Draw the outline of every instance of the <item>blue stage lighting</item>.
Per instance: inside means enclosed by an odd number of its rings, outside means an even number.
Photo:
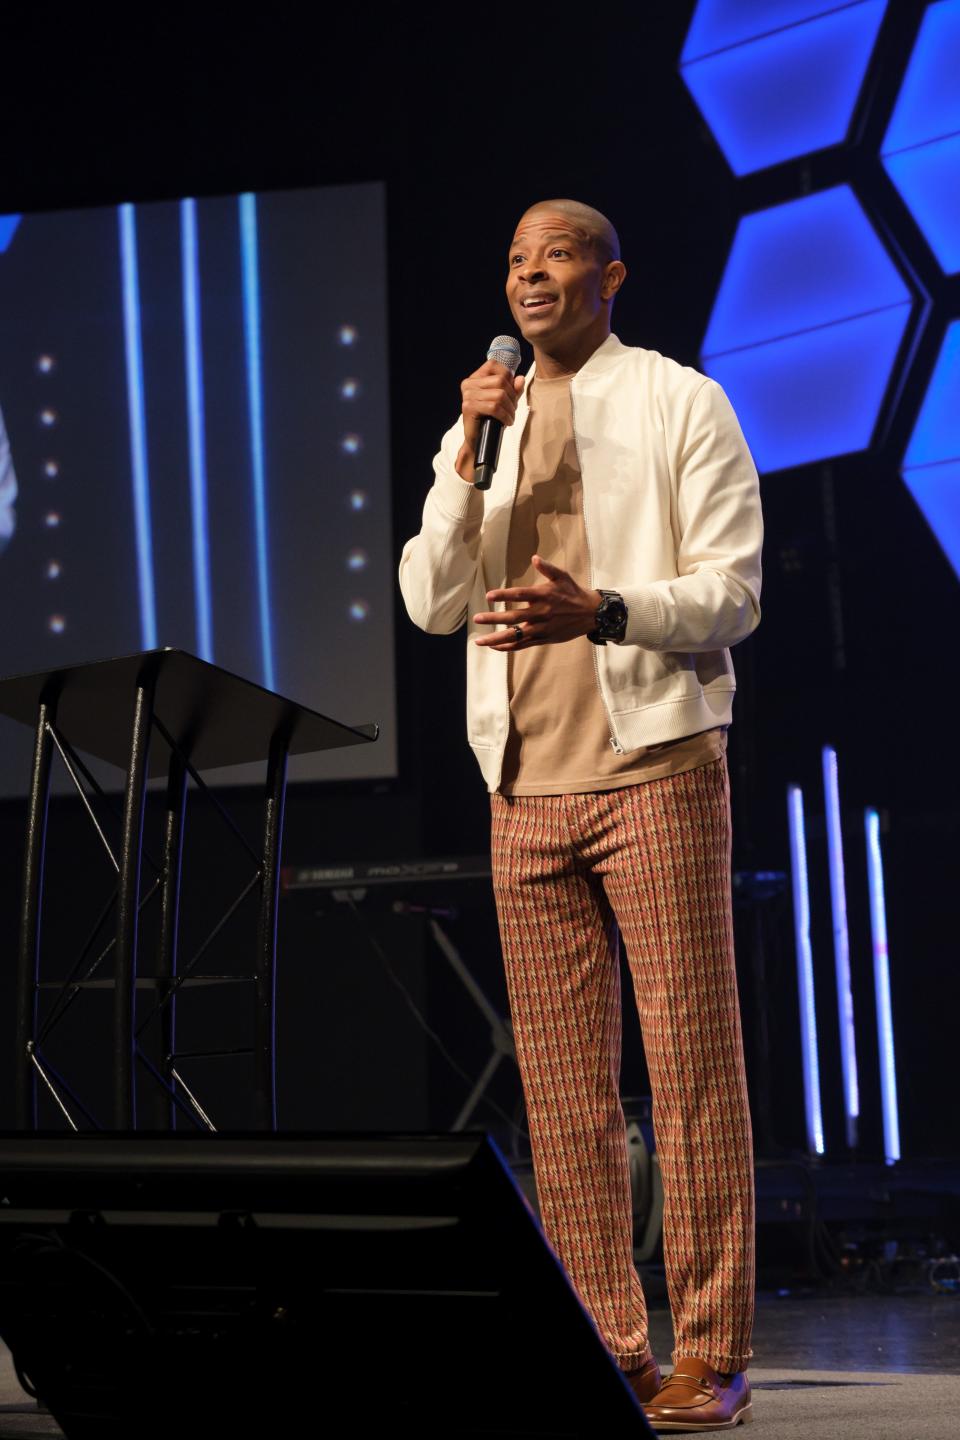
[[[826,815],[837,998],[847,1142],[849,1149],[855,1149],[857,1142],[857,1124],[860,1110],[846,902],[841,813],[839,796],[836,752],[831,746],[822,749],[823,780]]]
[[[681,57],[681,73],[735,174],[741,175],[843,142],[886,7],[886,0],[869,0],[830,6],[818,0],[699,0]]]
[[[803,798],[801,788],[791,784],[788,788],[788,813],[794,920],[807,1145],[811,1154],[822,1155],[825,1151],[820,1086],[812,950],[810,936],[810,907]]]
[[[879,816],[876,810],[868,808],[865,812],[865,828],[877,1023],[883,1119],[884,1154],[887,1165],[893,1164],[901,1158],[896,1075],[889,973],[889,962]]]
[[[705,370],[723,385],[735,407],[759,469],[764,473],[866,448],[870,442],[891,371],[913,304],[910,292],[849,187],[841,186],[744,217],[739,225],[701,351]]]
[[[924,233],[941,268],[948,274],[960,271],[960,67],[960,0],[940,0],[927,8],[882,147],[882,158],[886,169]]]
[[[7,249],[19,224],[21,218],[20,214],[0,215],[0,253],[4,253]]]
[[[960,319],[949,325],[903,464],[903,479],[958,576],[960,578],[960,409],[956,400],[960,390]]]

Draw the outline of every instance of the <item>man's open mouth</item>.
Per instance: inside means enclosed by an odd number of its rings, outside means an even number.
[[[540,309],[556,303],[557,297],[552,295],[532,295],[524,298],[521,302],[521,307],[530,311]]]

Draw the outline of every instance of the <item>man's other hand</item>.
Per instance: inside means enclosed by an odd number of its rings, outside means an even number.
[[[505,427],[513,424],[518,398],[524,387],[524,376],[514,377],[504,365],[488,360],[479,369],[461,382],[462,410],[465,438],[456,460],[456,469],[461,478],[472,484],[474,479],[474,460],[482,422],[485,417],[497,418]]]
[[[537,571],[544,576],[544,584],[533,586],[489,590],[486,597],[490,604],[503,600],[507,608],[502,611],[477,613],[473,621],[480,625],[521,627],[520,634],[513,628],[474,638],[476,644],[507,652],[534,645],[563,642],[585,635],[596,626],[596,613],[602,598],[598,590],[585,590],[566,572],[534,554],[532,562]]]

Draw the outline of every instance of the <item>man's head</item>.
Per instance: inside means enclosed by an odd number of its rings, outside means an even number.
[[[568,199],[539,202],[526,211],[517,227],[508,256],[507,299],[522,334],[540,356],[550,356],[577,369],[610,333],[610,317],[614,298],[625,277],[616,230],[603,214],[580,202]]]

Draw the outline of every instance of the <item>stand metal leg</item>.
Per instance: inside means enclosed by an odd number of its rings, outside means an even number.
[[[43,872],[52,750],[51,724],[55,718],[55,705],[41,700],[38,712],[24,856],[17,986],[15,1123],[18,1129],[37,1129],[37,1075],[32,1053],[37,1031],[37,988],[39,976],[40,916],[42,902]]]
[[[277,1129],[275,1037],[276,938],[283,822],[289,740],[285,734],[276,734],[271,741],[267,775],[260,916],[259,920],[256,967],[255,1090],[255,1123],[257,1128],[273,1130]]]
[[[515,1045],[509,1024],[499,1014],[480,988],[453,942],[434,917],[429,923],[434,940],[490,1025],[493,1049],[487,1064],[463,1106],[452,1127],[456,1133],[465,1129],[492,1079],[502,1058],[506,1056],[516,1061]]]
[[[160,930],[157,961],[157,974],[160,981],[173,978],[177,972],[180,894],[187,780],[187,771],[180,755],[174,750],[171,754],[166,797],[160,904]],[[176,995],[171,995],[159,1012],[159,1072],[170,1087],[175,1084],[174,1071]],[[157,1107],[157,1129],[175,1129],[177,1108],[171,1096],[158,1088]],[[164,999],[162,984],[158,992],[158,1003]]]
[[[114,1029],[114,1128],[124,1130],[134,1129],[136,1124],[134,1018],[140,876],[147,765],[153,704],[153,679],[137,684],[130,756],[124,801],[120,867],[118,889]]]
[[[503,1053],[495,1050],[491,1054],[483,1071],[478,1078],[474,1087],[461,1109],[451,1128],[453,1132],[460,1132],[464,1130],[484,1095],[503,1057]]]

